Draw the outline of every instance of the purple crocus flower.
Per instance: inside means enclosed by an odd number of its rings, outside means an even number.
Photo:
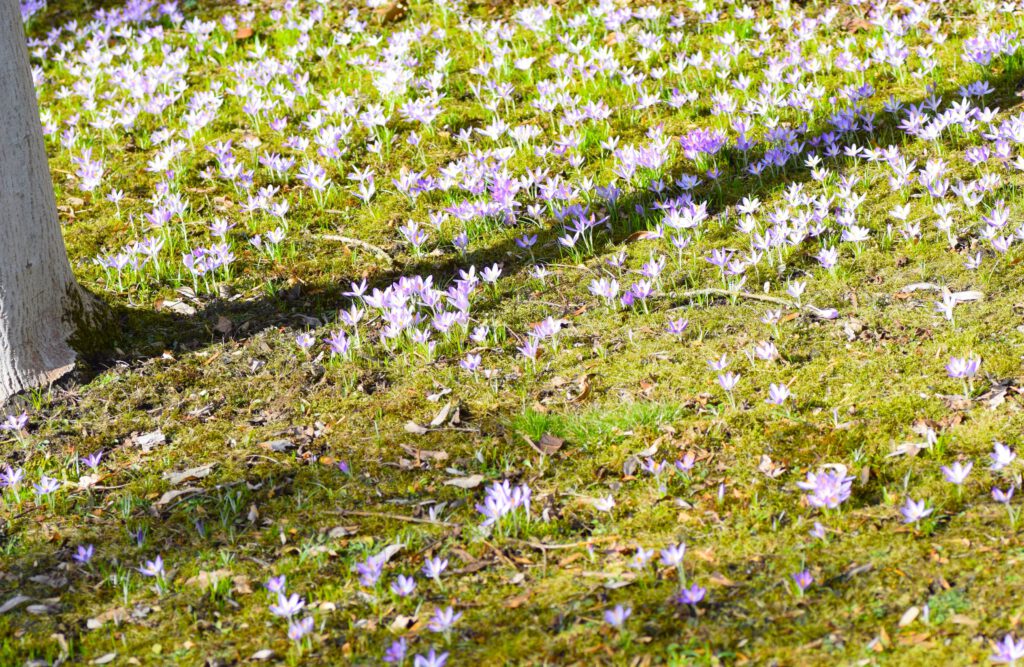
[[[1005,492],[995,487],[992,488],[992,494],[993,498],[996,502],[1008,505],[1011,501],[1014,494],[1015,487],[1012,484]]]
[[[632,613],[632,608],[618,604],[614,608],[605,610],[604,617],[605,622],[617,629],[621,629],[626,621]]]
[[[383,662],[390,664],[400,664],[404,662],[408,648],[408,644],[406,639],[403,637],[394,641],[386,650],[383,657]]]
[[[94,555],[94,547],[90,544],[78,546],[76,552],[73,556],[73,560],[82,565],[89,563]]]
[[[680,604],[695,606],[703,600],[706,594],[706,589],[695,583],[688,588],[684,588],[680,590],[675,599]]]
[[[448,652],[438,654],[434,648],[431,648],[427,655],[416,655],[414,658],[414,667],[444,667],[448,657]]]
[[[798,487],[808,492],[807,497],[808,501],[812,506],[821,508],[834,509],[838,507],[851,496],[853,476],[843,476],[831,470],[815,473],[808,473],[805,481],[796,483]]]
[[[1016,455],[1011,448],[1002,443],[997,441],[994,445],[993,451],[990,455],[992,462],[990,469],[994,471],[998,471],[1009,465],[1016,459]]]
[[[151,577],[161,577],[164,572],[164,566],[161,555],[157,555],[153,560],[145,561],[139,570],[143,575]]]
[[[919,522],[934,512],[932,508],[927,508],[925,500],[915,501],[908,497],[904,505],[900,508],[903,516],[905,524],[915,523]]]
[[[993,663],[1002,664],[1016,665],[1018,660],[1024,660],[1024,639],[1016,640],[1012,634],[1006,634],[1002,641],[995,644],[995,652],[989,657]]]
[[[290,623],[288,631],[288,637],[294,641],[298,642],[302,640],[303,637],[313,631],[314,627],[314,622],[313,618],[308,616],[299,621]]]
[[[286,588],[286,575],[280,575],[275,577],[272,577],[266,582],[265,586],[269,592],[276,594],[284,593]]]
[[[434,557],[426,560],[423,566],[422,571],[425,576],[436,581],[440,579],[441,574],[446,570],[449,564],[448,560],[438,557]]]
[[[436,608],[432,618],[428,625],[429,629],[435,632],[448,632],[453,626],[462,616],[462,612],[455,612],[451,606],[444,609]]]
[[[663,565],[670,567],[678,567],[682,562],[685,555],[686,546],[683,542],[676,545],[671,545],[661,550],[660,555],[660,560]]]
[[[974,463],[968,462],[965,466],[958,461],[949,466],[942,466],[941,470],[946,480],[951,483],[957,485],[962,485],[971,471]]]
[[[407,597],[415,591],[417,583],[413,577],[408,577],[400,574],[395,581],[391,582],[391,589],[394,594],[400,597]]]
[[[279,591],[276,604],[270,605],[269,610],[275,615],[280,617],[291,618],[300,612],[306,605],[305,600],[296,594],[292,594],[288,597]]]
[[[797,572],[792,575],[793,580],[801,593],[802,593],[814,582],[813,575],[807,570],[802,570],[804,571]]]
[[[765,402],[778,406],[782,406],[791,395],[789,388],[785,385],[771,383],[769,390],[769,395]]]

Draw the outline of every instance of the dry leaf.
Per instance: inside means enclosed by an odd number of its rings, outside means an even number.
[[[164,473],[163,477],[168,480],[171,484],[176,485],[189,481],[201,479],[207,477],[212,471],[216,464],[212,462],[177,472],[170,472]]]
[[[175,313],[185,315],[193,315],[197,312],[194,307],[181,300],[169,299],[157,302],[157,310],[168,310]]]
[[[212,571],[200,571],[197,575],[190,578],[185,582],[187,586],[197,587],[201,589],[206,589],[214,587],[221,581],[231,576],[231,572],[225,568]]]
[[[641,230],[631,234],[623,241],[626,243],[631,243],[639,240],[654,239],[660,238],[657,233],[647,230]]]
[[[12,610],[28,601],[33,600],[30,597],[18,594],[10,598],[2,605],[0,605],[0,614],[5,613]]]
[[[295,447],[295,443],[287,439],[278,439],[265,442],[259,444],[260,447],[266,450],[281,453],[285,452]]]
[[[429,425],[432,428],[436,428],[445,423],[453,406],[453,402],[448,401],[439,411],[431,421]]]
[[[123,622],[128,616],[126,610],[120,606],[106,611],[93,618],[87,620],[87,628],[92,630],[100,628],[107,622],[112,621],[117,625]]]
[[[483,475],[475,474],[470,476],[450,479],[444,482],[445,485],[449,485],[464,489],[470,489],[478,487],[484,480]]]
[[[953,624],[962,625],[970,627],[976,627],[979,625],[979,621],[962,614],[955,614],[948,618]]]
[[[526,591],[522,593],[509,598],[504,601],[504,606],[509,609],[515,609],[528,602],[532,595],[532,591]]]
[[[155,507],[161,508],[179,498],[197,493],[201,493],[204,490],[196,487],[184,487],[186,488],[170,490],[164,493],[155,503]]]
[[[144,453],[147,453],[157,446],[166,443],[166,437],[160,429],[143,434],[133,434],[129,441],[129,443],[141,448]]]
[[[254,31],[251,27],[247,26],[242,26],[237,29],[234,36],[236,40],[244,40],[254,35]]]
[[[232,578],[233,589],[235,593],[244,595],[245,594],[250,594],[253,592],[251,586],[251,581],[248,576],[242,575],[237,575]]]
[[[218,315],[214,330],[224,335],[228,335],[233,330],[234,326],[232,321],[222,315]]]
[[[408,433],[419,435],[427,433],[429,429],[420,425],[414,421],[410,420],[405,423],[404,430]]]
[[[547,455],[552,455],[559,451],[564,444],[564,439],[553,435],[549,433],[544,433],[541,437],[539,443],[540,449]]]
[[[584,401],[591,393],[591,384],[589,379],[589,375],[584,375],[580,377],[578,384],[578,394],[574,397],[570,399],[569,403],[576,403]]]
[[[379,8],[376,13],[381,23],[385,24],[399,21],[405,17],[407,13],[408,7],[406,0],[397,0],[387,5]]]
[[[909,625],[915,621],[920,613],[920,609],[916,606],[912,606],[905,611],[901,617],[898,624],[901,628]]]

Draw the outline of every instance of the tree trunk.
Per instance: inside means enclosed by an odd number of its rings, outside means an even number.
[[[62,237],[20,12],[18,0],[0,0],[0,405],[20,391],[49,384],[73,369],[76,355],[71,342],[91,311],[91,297],[79,288],[72,273]]]

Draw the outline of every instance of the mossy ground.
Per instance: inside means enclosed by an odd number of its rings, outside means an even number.
[[[42,601],[44,610],[0,614],[0,665],[66,657],[83,663],[113,651],[118,664],[234,664],[267,647],[281,660],[298,664],[374,664],[394,635],[418,635],[431,608],[451,604],[465,614],[449,640],[456,664],[969,664],[987,659],[990,639],[1017,628],[1024,613],[1023,542],[978,475],[958,494],[938,470],[956,457],[984,461],[995,440],[1020,443],[1021,402],[1012,388],[1000,404],[952,401],[960,386],[941,370],[949,356],[976,353],[984,359],[985,385],[1021,378],[1022,267],[1012,254],[973,274],[940,241],[873,243],[832,274],[816,270],[812,302],[841,309],[841,319],[823,322],[801,315],[774,328],[760,321],[768,305],[752,300],[690,299],[677,294],[715,282],[715,272],[702,261],[666,268],[664,291],[647,312],[608,311],[585,288],[610,253],[624,247],[634,269],[649,257],[648,241],[628,241],[640,221],[623,221],[606,244],[580,263],[561,257],[549,231],[535,252],[553,263],[544,283],[529,275],[530,257],[512,244],[512,230],[484,229],[464,257],[412,257],[395,244],[394,227],[414,211],[398,193],[383,194],[372,210],[343,195],[323,213],[306,196],[289,215],[296,230],[283,261],[253,260],[231,279],[231,296],[208,296],[194,315],[176,315],[158,307],[175,296],[173,281],[114,289],[89,260],[132,231],[128,213],[144,213],[148,179],[130,148],[107,164],[129,195],[117,216],[111,204],[77,194],[56,178],[69,250],[83,283],[101,293],[118,312],[109,358],[91,366],[81,384],[31,394],[32,433],[0,445],[5,460],[75,482],[83,453],[107,451],[101,479],[91,489],[64,491],[49,505],[7,497],[0,526],[0,603],[17,593]],[[403,273],[430,273],[443,283],[468,264],[505,263],[505,278],[474,315],[507,331],[503,348],[514,349],[514,335],[551,313],[566,320],[558,348],[532,365],[509,353],[488,358],[493,378],[468,380],[458,363],[465,349],[450,347],[426,365],[408,351],[331,361],[296,350],[293,337],[311,321],[332,322],[350,281],[364,276],[378,286]],[[422,607],[383,595],[373,604],[352,573],[353,564],[397,542],[403,545],[387,571],[412,573],[435,553],[452,561],[443,589],[423,581]],[[444,484],[471,474],[528,483],[534,493],[534,521],[515,530],[484,536],[473,506],[484,492]],[[301,656],[269,612],[262,582],[279,573],[314,606],[318,629]],[[670,603],[679,586],[674,570],[637,575],[627,566],[635,547],[687,543],[687,577],[709,588],[697,612]],[[852,501],[825,516],[807,506],[793,483],[818,466],[842,461],[856,480]],[[728,170],[706,193],[716,211],[746,195],[776,202],[790,179],[760,181]],[[860,210],[877,230],[899,197],[887,191],[883,166],[847,164],[872,194]],[[657,443],[657,459],[698,455],[692,476],[664,473],[664,488],[642,472],[623,474],[626,461]],[[918,281],[985,292],[985,300],[959,307],[954,325],[935,315],[933,293],[903,291]],[[733,407],[718,388],[705,362],[728,352],[743,379]],[[898,508],[908,493],[931,500],[936,512],[924,530],[901,526]],[[460,153],[455,140],[427,155],[396,144],[393,164],[445,162]],[[370,254],[322,238],[339,230],[392,252],[398,265],[388,268]],[[910,429],[919,422],[939,432],[938,443],[914,456],[890,456],[898,443],[921,438]],[[168,590],[158,593],[134,568],[158,552],[168,565]],[[738,352],[763,339],[774,339],[782,357],[776,364],[752,363]],[[450,131],[483,121],[469,102],[444,107]],[[600,619],[618,601],[634,607],[627,633],[612,632]],[[796,400],[784,411],[763,402],[769,382],[790,382]],[[459,422],[413,434],[407,423],[428,424],[449,401],[460,409]],[[198,215],[211,216],[225,204],[189,181]],[[213,463],[209,476],[174,487],[164,474]],[[1012,72],[995,79],[992,106],[1013,104]],[[565,439],[557,453],[542,457],[530,446],[547,433]],[[730,245],[732,231],[721,227],[689,254]],[[664,332],[668,309],[691,322],[683,339]],[[808,567],[817,582],[802,596],[795,595],[790,575]],[[1021,178],[1013,175],[1001,190],[1014,211],[1021,210]],[[144,454],[132,437],[158,429],[168,441]],[[779,275],[758,275],[750,290],[812,267],[779,264]],[[68,565],[74,547],[96,544],[93,566]],[[639,138],[653,118],[615,128],[625,142]],[[694,117],[668,116],[664,130],[674,135],[693,125]],[[977,77],[949,62],[950,90]],[[617,505],[601,514],[585,500],[613,492]],[[220,583],[187,583],[202,572],[230,571]],[[161,505],[164,493],[187,485],[196,491]],[[828,524],[827,540],[807,536],[816,519]],[[285,453],[262,446],[280,438],[294,443]],[[509,123],[531,116],[525,105],[508,114]],[[764,456],[786,473],[765,475]],[[899,624],[911,606],[928,613]],[[914,83],[888,80],[897,96]],[[242,136],[244,117],[223,136]],[[469,69],[457,51],[455,71]],[[73,10],[51,6],[51,18]],[[435,521],[426,510],[444,504]]]

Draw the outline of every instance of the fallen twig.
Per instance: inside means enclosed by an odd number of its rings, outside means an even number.
[[[714,296],[752,300],[770,303],[797,310],[803,310],[816,317],[824,319],[834,319],[834,313],[830,314],[827,310],[808,304],[798,305],[791,301],[782,298],[764,294],[732,291],[720,288],[703,288],[705,289],[692,290],[674,294],[674,298],[692,298]],[[679,306],[674,309],[683,307]]]
[[[510,541],[543,551],[561,550],[588,546],[602,542],[615,541],[621,538],[618,536],[603,536],[580,542],[557,544],[546,544],[525,540],[521,540],[515,539]]]
[[[447,527],[461,527],[461,524],[457,524],[449,522],[389,513],[368,511],[348,510],[335,510],[334,514],[365,517],[389,519],[412,523],[417,523],[442,526]]]
[[[326,234],[321,237],[326,240],[336,241],[361,248],[369,252],[385,262],[388,266],[392,266],[394,262],[393,258],[385,251],[379,247],[362,240],[346,236],[330,234]]]

